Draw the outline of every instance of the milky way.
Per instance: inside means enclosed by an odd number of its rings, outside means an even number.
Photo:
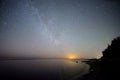
[[[105,49],[112,39],[120,35],[120,14],[120,3],[116,0],[1,0],[0,3],[0,54],[3,56],[30,56],[51,57],[57,57],[61,58],[66,57],[67,54],[74,54],[81,57],[95,57],[99,55]]]

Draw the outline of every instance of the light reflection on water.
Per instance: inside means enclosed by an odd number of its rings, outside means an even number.
[[[79,60],[77,64],[76,61],[72,60],[68,60],[56,59],[43,59],[41,60],[12,60],[4,61],[0,61],[0,72],[1,70],[0,75],[1,75],[0,77],[2,77],[6,76],[8,78],[14,79],[18,79],[18,78],[23,80],[24,79],[34,80],[34,79],[38,80],[42,79],[47,80],[71,80],[79,76],[83,76],[82,75],[87,73],[89,69],[89,66],[87,64],[83,63]]]

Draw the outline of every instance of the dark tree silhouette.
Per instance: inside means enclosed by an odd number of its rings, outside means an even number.
[[[108,46],[102,53],[103,55],[100,59],[96,60],[93,62],[92,63],[91,61],[87,63],[90,64],[91,68],[92,69],[89,69],[93,71],[90,71],[90,73],[84,76],[83,80],[120,80],[120,64],[119,59],[120,61],[120,54],[119,56],[120,52],[120,37],[118,37],[112,40],[110,45],[108,45]]]
[[[113,60],[111,61],[118,60],[119,59],[120,49],[120,37],[115,38],[113,41],[112,39],[111,45],[108,45],[107,50],[106,48],[103,52],[103,57],[100,59],[104,61],[107,61],[105,60],[109,61]]]
[[[120,57],[119,55],[120,53],[120,37],[115,38],[113,41],[112,39],[111,45],[107,45],[109,46],[102,52],[103,54],[103,55],[100,60],[101,60],[100,63],[99,67],[100,65],[100,73],[99,76],[100,74],[102,79],[100,80],[110,79],[111,80],[120,79],[119,77],[120,69],[119,70],[120,66],[119,67],[120,63],[119,61]]]

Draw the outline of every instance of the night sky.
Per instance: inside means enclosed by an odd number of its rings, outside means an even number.
[[[43,57],[61,58],[65,58],[69,55],[73,55],[78,57],[76,58],[92,58],[97,57],[102,54],[101,53],[108,45],[112,39],[120,35],[120,2],[116,0],[0,0],[0,56],[5,56],[24,57],[28,56],[33,57],[40,57],[45,58]]]

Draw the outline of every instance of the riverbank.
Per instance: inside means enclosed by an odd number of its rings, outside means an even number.
[[[86,59],[81,61],[89,65],[90,66],[89,71],[89,73],[82,76],[83,77],[79,77],[75,80],[97,80],[93,78],[97,77],[96,76],[98,72],[99,74],[99,67],[98,62],[99,64],[99,59]]]

